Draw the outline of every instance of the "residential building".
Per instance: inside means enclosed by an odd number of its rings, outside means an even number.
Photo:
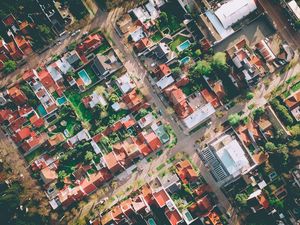
[[[292,94],[287,98],[284,101],[286,105],[289,109],[294,118],[298,121],[300,121],[300,89]]]
[[[11,100],[17,104],[20,105],[25,104],[28,99],[24,93],[20,88],[19,86],[15,86],[7,90],[7,93]]]
[[[135,88],[136,86],[135,82],[133,80],[128,73],[125,74],[115,80],[116,83],[120,90],[121,90],[122,94],[126,94]]]

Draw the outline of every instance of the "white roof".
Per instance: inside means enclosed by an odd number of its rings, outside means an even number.
[[[293,0],[288,3],[288,4],[290,8],[298,19],[299,21],[300,19],[300,8],[295,0]]]
[[[107,104],[107,103],[103,96],[98,94],[95,92],[94,91],[91,95],[91,101],[89,103],[90,107],[93,108],[98,104],[103,105],[101,106],[106,106]]]
[[[130,34],[132,38],[133,41],[136,42],[145,37],[145,35],[142,27],[137,28],[134,32],[133,32]]]
[[[184,119],[182,121],[186,126],[187,128],[191,129],[195,127],[206,120],[213,114],[215,113],[215,109],[214,108],[211,104],[212,103],[209,103],[201,107],[194,111],[194,112]]]
[[[88,141],[87,140],[91,139],[91,138],[87,130],[85,129],[83,129],[74,136],[68,139],[69,143],[71,143],[73,145],[80,141],[84,140]]]
[[[119,108],[121,108],[119,103],[117,102],[111,105],[111,107],[112,107],[114,111],[117,111],[121,109]]]
[[[149,125],[154,121],[154,117],[152,113],[150,113],[148,114],[139,120],[138,123],[141,128],[143,128]]]
[[[252,12],[257,9],[257,7],[254,0],[232,0],[224,4],[218,9],[215,12],[215,14],[218,18],[222,24],[225,29],[226,29]]]
[[[144,23],[147,19],[150,19],[150,14],[145,10],[141,7],[137,7],[139,8],[135,8],[132,10],[135,15],[137,18],[139,20]]]
[[[130,76],[127,73],[123,75],[116,80],[117,84],[121,90],[123,94],[126,94],[127,93],[135,87],[135,83],[131,80]]]
[[[165,89],[167,87],[173,83],[174,83],[174,80],[172,76],[165,76],[159,80],[156,84],[161,90]]]
[[[95,141],[92,140],[91,143],[92,146],[94,151],[96,154],[100,154],[101,153],[101,149],[100,148]]]
[[[154,20],[158,18],[159,17],[159,13],[156,9],[154,5],[154,4],[149,1],[146,5],[145,3],[145,8],[146,8],[150,15],[152,20]]]
[[[250,165],[248,160],[245,155],[245,152],[236,139],[234,139],[228,143],[224,144],[224,146],[215,152],[220,160],[229,173],[229,174],[234,176],[235,177],[237,176],[244,171],[245,171],[250,168]]]

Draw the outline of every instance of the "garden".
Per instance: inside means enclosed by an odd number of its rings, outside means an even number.
[[[177,47],[181,44],[187,40],[188,40],[188,37],[178,34],[170,44],[170,49],[175,52],[179,52],[178,51]]]

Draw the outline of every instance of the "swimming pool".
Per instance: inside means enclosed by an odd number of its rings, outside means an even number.
[[[58,98],[57,97],[56,101],[59,106],[64,104],[67,100],[65,96],[62,97]]]
[[[148,224],[151,225],[156,225],[156,223],[153,218],[149,218],[148,220]]]
[[[178,46],[177,45],[177,50],[180,52],[188,48],[191,44],[192,43],[188,40],[185,41]]]
[[[84,70],[86,69],[83,69],[79,71],[78,74],[82,79],[85,85],[86,86],[90,85],[92,81],[91,80],[86,71]]]
[[[46,116],[48,114],[46,110],[45,109],[41,103],[37,108],[39,113],[42,117]]]
[[[185,65],[183,64],[187,64],[190,60],[190,57],[188,56],[185,57],[180,60],[180,64]]]

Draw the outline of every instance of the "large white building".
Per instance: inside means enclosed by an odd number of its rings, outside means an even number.
[[[231,0],[223,5],[215,11],[215,15],[216,15],[223,26],[226,29],[230,27],[234,24],[248,15],[252,12],[256,10],[257,8],[255,1],[256,0]]]

